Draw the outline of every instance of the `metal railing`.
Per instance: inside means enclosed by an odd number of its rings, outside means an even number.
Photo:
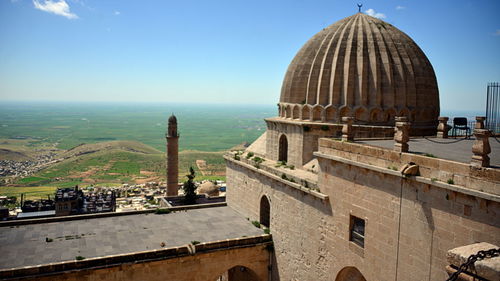
[[[488,83],[487,90],[486,113],[486,122],[485,127],[495,134],[500,134],[500,83],[496,82],[497,83]]]

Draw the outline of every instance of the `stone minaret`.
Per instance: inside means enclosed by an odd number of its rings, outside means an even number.
[[[179,136],[177,132],[177,121],[176,117],[172,114],[168,120],[168,127],[166,135],[167,145],[167,196],[178,196],[178,140]]]

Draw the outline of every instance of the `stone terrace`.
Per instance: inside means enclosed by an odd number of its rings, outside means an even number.
[[[409,146],[409,152],[419,154],[431,154],[439,158],[465,163],[470,163],[472,155],[472,146],[475,138],[466,139],[452,138],[445,139],[439,138],[413,138],[408,142]],[[491,166],[500,167],[500,143],[494,138],[490,138],[489,141],[491,148],[491,153],[489,154]],[[357,141],[354,142],[391,149],[394,147],[394,140],[375,140]]]
[[[74,260],[78,255],[87,258],[130,253],[158,249],[162,249],[161,242],[165,243],[164,247],[169,248],[188,244],[192,241],[205,242],[259,235],[263,234],[262,230],[255,227],[247,220],[227,206],[173,212],[169,214],[140,214],[79,220],[61,221],[57,222],[0,227],[0,246],[2,254],[0,258],[0,269],[14,268]],[[46,238],[51,238],[54,242],[46,242]]]

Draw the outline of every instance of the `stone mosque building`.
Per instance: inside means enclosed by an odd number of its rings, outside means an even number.
[[[445,269],[450,263],[446,260],[447,250],[479,242],[500,245],[499,213],[500,173],[499,168],[486,168],[408,152],[408,137],[404,140],[396,133],[397,144],[393,150],[394,127],[414,136],[436,135],[439,112],[439,92],[432,65],[417,44],[404,33],[388,23],[358,12],[327,27],[312,37],[299,51],[289,66],[283,82],[277,117],[266,119],[267,131],[241,155],[226,156],[227,168],[227,204],[246,217],[259,220],[271,230],[275,247],[271,280],[445,280],[448,276]],[[418,144],[410,141],[411,151],[418,151]],[[255,162],[248,154],[258,157]],[[389,142],[388,148],[381,147]]]
[[[390,24],[359,12],[325,28],[305,43],[288,67],[283,83],[277,117],[265,119],[267,131],[244,151],[235,151],[225,155],[227,183],[226,202],[210,206],[170,207],[171,214],[115,214],[22,222],[0,222],[0,246],[8,258],[0,258],[0,278],[8,280],[32,279],[37,280],[258,280],[327,280],[331,281],[446,280],[468,256],[480,250],[495,249],[500,242],[500,149],[488,143],[488,133],[479,117],[474,132],[475,140],[451,141],[447,139],[446,118],[440,117],[438,85],[431,63],[413,40]],[[500,257],[476,262],[476,267],[463,274],[456,280],[500,280]],[[177,174],[177,119],[171,116],[167,134],[170,172]],[[72,229],[82,230],[92,228],[86,236],[68,241],[41,242],[36,239],[64,230],[65,235],[73,235]],[[251,225],[250,221],[259,222],[269,233]],[[176,184],[173,173],[169,173],[168,184]],[[86,259],[70,260],[77,252]]]

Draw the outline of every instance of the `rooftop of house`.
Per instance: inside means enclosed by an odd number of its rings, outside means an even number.
[[[195,241],[206,242],[253,236],[263,234],[262,230],[255,227],[246,219],[229,207],[224,206],[173,212],[168,214],[161,214],[147,213],[105,217],[61,221],[0,227],[0,243],[2,250],[0,257],[0,269],[15,268],[74,260],[79,256],[88,258],[130,253],[181,246]]]

